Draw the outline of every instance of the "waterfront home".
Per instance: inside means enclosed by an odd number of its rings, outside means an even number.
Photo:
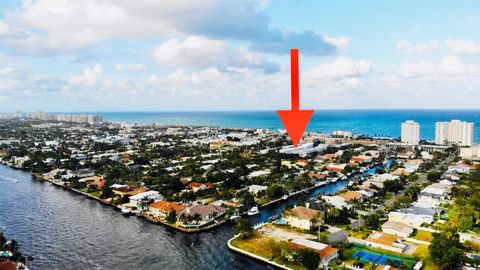
[[[413,227],[404,223],[395,221],[387,221],[381,226],[383,232],[394,235],[404,237],[408,237],[413,233],[414,229]]]
[[[344,193],[340,193],[339,196],[343,198],[345,201],[345,202],[349,203],[353,201],[362,201],[364,196],[361,192],[353,191],[348,191]]]
[[[340,210],[344,209],[342,208],[350,209],[351,207],[343,197],[338,195],[334,195],[336,196],[322,196],[322,199],[324,199],[326,203],[327,203]]]
[[[212,220],[225,214],[228,209],[227,208],[211,205],[202,205],[198,204],[200,205],[194,205],[187,207],[181,211],[177,214],[177,217],[181,218],[183,216],[192,218],[198,215],[199,219],[199,223],[206,223]]]
[[[213,184],[210,182],[202,183],[196,182],[192,182],[188,185],[190,189],[191,188],[193,192],[197,192],[201,190],[213,189]]]
[[[284,215],[285,223],[290,226],[306,230],[310,230],[310,229],[319,225],[321,221],[320,218],[320,213],[319,211],[302,206],[298,206],[288,211],[286,211]]]
[[[163,200],[163,195],[162,195],[157,191],[156,191],[150,190],[152,191],[148,191],[141,193],[137,194],[133,196],[129,197],[130,203],[132,205],[137,206],[141,206],[143,202],[153,201],[158,200]]]
[[[330,172],[335,172],[339,173],[343,171],[347,165],[348,164],[329,164],[326,169]]]
[[[310,249],[316,252],[320,256],[321,262],[324,268],[328,266],[331,261],[337,259],[339,255],[337,249],[329,245],[322,243],[301,238],[298,238],[288,242],[288,245],[294,249],[301,249],[305,248]]]
[[[174,211],[178,213],[182,211],[187,207],[183,205],[175,202],[163,201],[158,201],[152,203],[148,205],[149,209],[150,212],[155,215],[164,217],[171,213],[170,212]]]
[[[359,164],[368,163],[372,162],[373,158],[370,156],[366,156],[360,155],[362,156],[354,156],[350,159],[349,163],[352,164]]]
[[[111,186],[113,193],[117,195],[122,197],[126,195],[131,196],[139,194],[147,191],[147,188],[143,187],[139,187],[133,186],[123,185],[115,184]]]
[[[83,178],[78,181],[81,183],[85,183],[87,187],[91,187],[95,186],[99,189],[103,189],[104,185],[105,185],[105,181],[102,177],[96,176],[93,176],[89,177]]]
[[[260,192],[265,192],[267,188],[267,186],[259,185],[250,185],[248,188],[248,190],[249,192],[254,194],[256,195]]]

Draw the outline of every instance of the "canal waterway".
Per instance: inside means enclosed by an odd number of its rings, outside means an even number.
[[[166,227],[152,224],[140,218],[123,216],[118,212],[95,201],[88,199],[81,195],[66,191],[47,182],[42,182],[33,178],[29,172],[12,169],[4,165],[0,165],[0,229],[10,238],[15,238],[20,242],[22,253],[35,257],[30,269],[182,269],[269,269],[265,265],[228,251],[226,243],[234,234],[233,224],[226,224],[211,231],[198,234],[185,234]],[[289,199],[262,209],[260,214],[250,218],[253,224],[267,221],[271,216],[279,214],[288,204],[297,204],[298,197]],[[312,198],[322,193],[334,193],[346,185],[343,180],[316,189],[307,195]],[[375,167],[363,174],[374,173]]]

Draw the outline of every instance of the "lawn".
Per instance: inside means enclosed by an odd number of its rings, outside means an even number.
[[[415,235],[411,238],[422,241],[431,242],[433,238],[432,233],[427,231],[419,230],[417,230]]]
[[[273,240],[271,238],[262,236],[255,235],[246,239],[235,238],[231,243],[231,244],[236,247],[265,258],[270,259],[273,255],[272,250],[270,247]]]
[[[246,239],[237,238],[231,241],[231,244],[236,247],[275,262],[279,264],[285,265],[293,269],[297,270],[304,269],[303,267],[297,264],[292,263],[283,261],[278,258],[272,258],[273,255],[272,248],[271,248],[274,242],[272,238],[267,237],[258,235],[253,236]]]
[[[424,259],[429,256],[429,254],[428,245],[419,245],[415,251],[414,251],[413,255],[418,257],[423,260]]]

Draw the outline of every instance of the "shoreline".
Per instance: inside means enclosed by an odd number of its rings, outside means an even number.
[[[152,224],[165,226],[186,234],[196,234],[212,230],[230,221],[230,219],[223,216],[223,217],[218,220],[214,220],[203,227],[191,229],[173,225],[169,223],[149,215],[141,213],[129,213],[127,216],[133,215]],[[19,168],[5,162],[1,162],[0,165],[4,165],[12,169],[29,172],[32,177],[33,178],[38,181],[51,183],[55,186],[79,195],[85,196],[87,198],[99,202],[103,205],[113,208],[117,212],[121,210],[121,208],[105,201],[88,193],[66,186],[51,180],[49,180],[38,174],[33,172],[29,169],[23,168]],[[314,185],[287,195],[287,199],[281,198],[275,199],[261,205],[258,205],[258,209],[262,209],[277,204],[304,193],[308,194],[312,192],[316,189],[337,183],[339,181],[347,181],[340,179],[334,182],[330,182],[320,185]],[[360,171],[356,171],[349,176],[350,177],[361,173]],[[374,163],[372,167],[380,165],[382,163]],[[247,211],[240,215],[246,215]]]

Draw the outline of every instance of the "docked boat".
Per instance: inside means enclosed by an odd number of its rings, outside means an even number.
[[[121,211],[121,213],[125,215],[129,215],[131,212],[131,210],[127,208],[122,208]]]
[[[232,221],[234,221],[238,219],[239,217],[240,219],[240,215],[239,215],[236,213],[234,214],[230,217],[231,222]]]
[[[251,208],[247,213],[247,215],[251,216],[259,214],[259,211],[257,206],[255,206]]]
[[[288,198],[288,196],[287,195],[283,195],[282,199],[285,200],[289,199]]]

